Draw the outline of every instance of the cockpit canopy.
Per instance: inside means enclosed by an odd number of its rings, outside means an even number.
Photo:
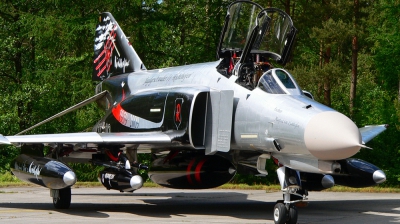
[[[259,80],[257,87],[266,92],[272,94],[282,94],[297,95],[301,95],[303,94],[300,88],[291,75],[284,70],[282,69],[271,69],[264,73]]]
[[[244,48],[247,41],[248,40],[257,20],[257,17],[263,8],[257,4],[253,2],[235,2],[229,6],[227,14],[225,21],[224,30],[221,37],[223,41],[220,43],[222,52],[231,51],[242,51]]]
[[[265,54],[280,64],[284,65],[287,61],[292,48],[295,36],[297,30],[294,28],[293,23],[289,15],[279,9],[269,8],[263,10],[260,14],[261,18],[259,20],[259,34],[254,41],[251,46],[251,53],[256,54]]]
[[[217,52],[219,58],[222,59],[220,63],[217,67],[217,71],[221,74],[229,78],[232,76],[236,77],[235,82],[244,87],[251,90],[257,87],[260,76],[273,67],[273,63],[277,63],[284,66],[287,63],[297,31],[293,24],[292,20],[288,14],[281,10],[276,8],[264,8],[256,3],[246,0],[239,0],[229,5]]]
[[[240,63],[247,61],[253,55],[258,54],[259,56],[271,58],[281,65],[286,64],[293,45],[294,39],[297,31],[294,26],[290,16],[280,9],[274,8],[263,8],[259,5],[253,2],[247,1],[237,1],[228,6],[228,10],[226,15],[224,27],[221,34],[220,41],[217,52],[219,58],[231,57],[235,55],[240,58]]]

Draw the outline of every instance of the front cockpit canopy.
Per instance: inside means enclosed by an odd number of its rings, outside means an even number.
[[[257,87],[270,94],[280,94],[299,95],[303,95],[303,94],[300,88],[293,78],[289,73],[282,69],[270,69],[260,77]]]

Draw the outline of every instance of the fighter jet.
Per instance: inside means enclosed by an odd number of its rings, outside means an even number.
[[[141,188],[144,182],[137,170],[146,169],[151,180],[164,187],[183,189],[203,189],[216,187],[228,182],[238,173],[267,175],[266,161],[272,159],[278,166],[277,172],[284,198],[276,203],[273,213],[275,223],[296,223],[298,216],[296,204],[307,200],[308,191],[318,191],[332,187],[336,184],[353,187],[363,187],[376,185],[385,181],[385,173],[377,167],[363,160],[352,158],[367,142],[386,129],[386,124],[358,128],[349,118],[335,110],[313,100],[311,93],[303,91],[290,73],[281,67],[288,62],[297,31],[290,16],[280,9],[263,7],[251,1],[238,1],[229,5],[217,51],[218,61],[152,70],[146,68],[119,25],[110,13],[101,13],[95,32],[92,80],[99,80],[93,96],[14,136],[0,136],[1,144],[13,144],[21,147],[21,153],[12,164],[12,172],[22,180],[49,188],[55,208],[63,209],[70,208],[71,188],[77,181],[76,174],[66,163],[91,163],[105,168],[97,177],[105,188],[118,190],[122,192],[132,192]],[[27,135],[22,134],[40,125],[94,102],[105,111],[105,116],[100,119],[91,132]],[[141,164],[137,157],[138,153],[151,153],[152,163],[147,165]],[[44,147],[49,153],[44,155]]]

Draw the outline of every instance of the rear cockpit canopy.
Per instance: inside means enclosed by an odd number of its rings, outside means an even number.
[[[252,56],[256,54],[261,54],[274,60],[278,63],[282,65],[286,64],[297,31],[293,25],[292,18],[282,10],[275,8],[263,8],[259,5],[250,1],[237,1],[229,5],[217,52],[219,58],[231,57],[235,54],[243,62],[248,59],[241,56]]]
[[[289,15],[282,11],[278,9],[273,8],[269,8],[264,10],[260,12],[259,27],[259,33],[251,46],[251,50],[250,53],[255,54],[263,54],[268,57],[274,60],[278,63],[282,65],[286,64],[289,58],[290,53],[293,46],[293,43],[297,30],[294,28],[293,23]]]
[[[228,9],[223,30],[221,36],[218,52],[219,58],[223,58],[225,56],[230,56],[237,52],[239,55],[242,52],[248,39],[249,39],[252,31],[257,21],[257,17],[263,9],[261,6],[253,2],[237,1],[228,6]]]
[[[259,5],[250,1],[237,1],[229,5],[217,52],[218,57],[222,59],[221,63],[217,68],[220,73],[228,77],[235,75],[238,77],[236,82],[244,87],[252,90],[256,87],[259,79],[264,72],[272,68],[272,61],[281,65],[285,65],[288,61],[295,37],[297,31],[293,24],[292,20],[288,14],[281,10],[276,8],[263,8]]]

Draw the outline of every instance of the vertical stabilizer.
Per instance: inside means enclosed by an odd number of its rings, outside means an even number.
[[[116,75],[143,70],[146,70],[145,66],[128,40],[111,13],[105,12],[100,15],[99,19],[99,23],[96,27],[94,45],[94,56],[92,80],[96,81],[100,81]]]

